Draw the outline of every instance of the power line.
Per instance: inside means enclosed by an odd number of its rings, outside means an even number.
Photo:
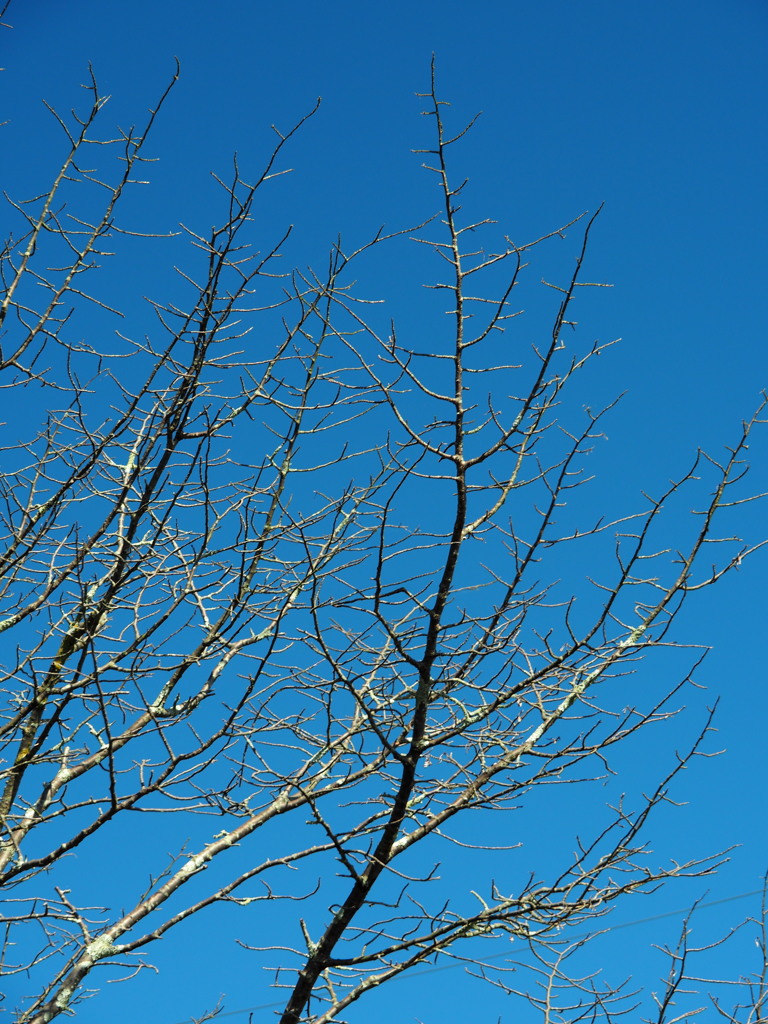
[[[672,917],[681,917],[690,911],[691,906],[682,909],[672,910],[643,918],[608,926],[597,931],[584,932],[573,937],[575,941],[588,938],[592,935],[603,934]],[[765,890],[761,888],[722,898],[695,904],[695,910],[713,907],[762,894]],[[274,1002],[217,1013],[214,1019],[218,1019],[275,1008],[283,1005],[283,999]],[[444,965],[428,967],[418,971],[409,972],[409,977],[419,977],[457,968],[461,964],[455,962]],[[485,960],[501,959],[507,956],[507,952],[484,957]],[[182,1021],[175,1022],[175,1024],[188,1024],[196,1018],[190,1017]]]

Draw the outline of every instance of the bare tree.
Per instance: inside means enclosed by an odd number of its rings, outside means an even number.
[[[638,986],[629,962],[626,978],[609,982],[595,964],[600,962],[593,945],[612,932],[611,928],[574,935],[541,936],[522,961],[508,956],[503,968],[496,967],[491,977],[482,975],[496,986],[526,1002],[534,1011],[534,1019],[546,1021],[616,1020],[628,1015],[647,1024],[671,1024],[698,1019],[701,1014],[715,1010],[714,1019],[723,1019],[732,1024],[760,1024],[766,1019],[765,1008],[768,995],[768,959],[766,941],[768,919],[765,884],[760,915],[746,918],[729,931],[722,931],[715,937],[703,935],[699,942],[692,942],[700,901],[686,914],[675,943],[663,945],[657,942],[654,947],[661,955],[661,974],[646,996]],[[738,977],[728,976],[717,966],[726,945],[733,945],[740,938],[741,969]],[[581,957],[582,969],[585,949],[593,966],[586,973],[572,964]],[[647,1003],[647,1012],[639,1012],[642,1004]]]
[[[683,923],[678,940],[674,947],[663,947],[669,967],[660,992],[654,995],[654,1013],[643,1019],[652,1024],[673,1024],[677,1021],[692,1019],[708,1009],[716,1010],[715,1019],[721,1019],[733,1024],[759,1024],[766,1019],[766,1006],[768,999],[768,909],[766,901],[768,887],[764,883],[760,917],[748,918],[730,932],[695,946],[691,941],[692,923],[697,907],[693,908]],[[715,977],[703,976],[701,960],[714,953],[715,962],[722,946],[741,931],[748,931],[755,947],[744,956],[743,969],[738,978],[723,978],[721,972]]]
[[[698,453],[688,471],[632,514],[589,516],[587,463],[605,412],[578,411],[568,396],[604,344],[584,344],[575,319],[593,216],[534,239],[480,247],[493,223],[464,223],[448,158],[469,129],[449,134],[433,79],[425,99],[434,139],[421,153],[441,195],[441,213],[421,226],[333,247],[324,273],[280,269],[286,236],[259,243],[255,207],[301,123],[281,134],[261,173],[252,179],[236,165],[222,187],[221,223],[208,234],[184,228],[192,247],[173,301],[152,300],[154,323],[145,333],[125,325],[106,343],[102,318],[115,312],[98,291],[100,265],[121,236],[117,205],[144,168],[146,140],[167,92],[142,129],[100,136],[104,102],[92,78],[88,110],[60,122],[67,154],[47,194],[10,202],[17,227],[3,250],[2,385],[20,410],[3,428],[2,545],[3,688],[0,865],[5,896],[3,971],[15,994],[9,1012],[25,1024],[49,1022],[94,992],[96,964],[141,969],[148,947],[217,903],[250,907],[239,937],[274,968],[283,1024],[337,1020],[359,997],[414,967],[448,956],[482,967],[482,938],[511,937],[533,973],[564,977],[558,942],[606,913],[622,897],[678,876],[710,872],[716,859],[679,864],[651,856],[642,833],[647,820],[703,745],[710,719],[683,753],[671,754],[654,791],[613,807],[605,824],[535,874],[492,879],[482,849],[517,845],[501,825],[496,845],[481,836],[552,784],[570,786],[610,773],[613,747],[675,713],[675,696],[689,677],[646,697],[630,684],[637,662],[674,643],[671,626],[688,595],[713,584],[756,548],[720,534],[720,522],[745,500],[743,451],[759,410],[720,459]],[[403,243],[427,247],[441,275],[432,285],[445,310],[426,339],[352,286],[350,271],[374,248]],[[515,317],[530,252],[567,232],[578,237],[572,274],[553,288],[552,320],[545,331]],[[133,844],[145,881],[119,880],[109,907],[82,906],[66,883],[69,855],[76,851],[82,871],[103,856],[104,842]],[[612,1018],[614,990],[570,979],[571,1010],[531,997],[543,1020]],[[447,846],[479,847],[469,876],[447,894],[434,868]],[[665,507],[691,490],[685,535],[665,543]],[[589,555],[590,572],[562,574],[566,550]],[[170,818],[179,823],[158,842],[151,832]]]

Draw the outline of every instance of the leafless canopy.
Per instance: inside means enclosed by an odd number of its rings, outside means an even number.
[[[25,1024],[49,1022],[99,988],[94,965],[143,966],[151,944],[217,903],[243,907],[239,937],[274,974],[253,1002],[283,997],[280,1023],[336,1021],[365,993],[414,966],[449,956],[480,962],[491,936],[513,938],[517,959],[551,980],[564,976],[557,938],[605,913],[618,898],[681,874],[709,871],[714,863],[670,864],[646,850],[642,828],[708,730],[666,763],[653,793],[621,806],[574,851],[563,847],[542,870],[522,877],[510,851],[508,876],[491,878],[483,848],[526,841],[507,823],[542,788],[606,775],[615,745],[674,712],[678,683],[647,697],[630,683],[637,661],[671,642],[670,626],[687,596],[714,583],[751,550],[730,537],[729,510],[749,496],[740,484],[750,420],[721,459],[701,454],[666,493],[645,497],[635,513],[582,521],[589,459],[604,413],[576,409],[569,396],[605,345],[584,343],[576,319],[592,216],[531,242],[511,241],[489,221],[465,223],[449,157],[467,131],[450,136],[434,79],[425,101],[433,142],[420,153],[441,197],[441,213],[418,227],[333,247],[324,273],[282,269],[284,238],[260,239],[256,208],[301,123],[283,135],[255,180],[237,166],[222,187],[222,218],[209,235],[185,227],[192,248],[165,301],[152,297],[153,323],[134,332],[129,309],[116,334],[103,329],[113,304],[99,293],[100,267],[121,237],[119,201],[143,172],[145,142],[167,93],[142,130],[102,136],[104,101],[92,80],[88,110],[60,121],[67,155],[46,194],[9,202],[15,228],[2,253],[2,389],[17,411],[3,426],[0,567],[3,708],[0,723],[0,868],[4,894],[6,1011]],[[353,288],[352,269],[383,246],[416,245],[432,252],[441,311],[427,331],[387,320],[387,309]],[[566,237],[575,254],[572,274],[552,288],[552,318],[546,330],[519,315],[518,294],[532,251]],[[126,874],[108,907],[84,905],[68,876],[103,869],[110,840],[135,849],[144,879]],[[572,982],[562,1004],[535,1002],[546,1021],[620,1012],[593,987]],[[671,544],[663,542],[665,508],[689,487],[695,508]],[[462,879],[447,892],[435,868],[455,843],[462,848]],[[589,559],[590,571],[567,569],[571,557]]]

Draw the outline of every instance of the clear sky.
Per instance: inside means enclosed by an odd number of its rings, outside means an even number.
[[[472,6],[452,0],[285,2],[136,0],[127,4],[88,0],[16,0],[5,18],[14,28],[0,34],[3,131],[0,182],[17,199],[41,189],[57,165],[61,144],[41,100],[65,110],[75,105],[90,62],[120,124],[140,122],[172,74],[174,56],[181,61],[181,79],[156,129],[142,227],[169,230],[180,221],[205,231],[215,218],[209,171],[225,172],[236,150],[242,168],[257,167],[270,145],[270,124],[286,129],[323,97],[321,109],[291,150],[292,175],[266,215],[276,223],[297,223],[296,260],[318,263],[337,234],[362,240],[383,223],[394,230],[434,213],[439,201],[412,150],[428,143],[417,93],[428,87],[430,58],[436,56],[440,93],[452,102],[456,124],[484,111],[460,159],[471,180],[471,207],[494,219],[516,240],[533,238],[604,202],[594,238],[587,278],[612,282],[591,304],[595,338],[623,337],[594,382],[596,406],[611,393],[628,392],[611,423],[606,488],[626,493],[657,489],[686,466],[697,446],[714,451],[734,438],[768,381],[765,315],[768,136],[766,129],[768,6],[763,0],[645,0],[638,2],[480,0]],[[716,744],[727,752],[690,772],[677,796],[688,806],[664,818],[653,845],[680,859],[740,843],[718,879],[624,907],[622,920],[629,921],[679,906],[708,890],[711,901],[756,889],[768,864],[765,800],[766,641],[765,551],[680,618],[686,640],[715,645],[697,679],[708,688],[682,720],[693,731],[707,703],[721,697]],[[150,953],[165,972],[102,1003],[83,1008],[78,1019],[173,1024],[207,1008],[224,992],[227,1011],[269,1002],[268,987],[249,976],[228,935],[191,928]],[[479,991],[457,970],[393,987],[393,1002],[354,1008],[351,1020],[439,1020],[429,1012],[450,992],[448,1019],[464,1019]],[[709,936],[758,905],[743,900],[701,914]],[[764,431],[754,442],[754,488],[768,490],[768,437]],[[751,541],[767,533],[765,508],[744,511],[739,527]],[[168,992],[168,982],[181,986],[190,958],[208,983],[188,977],[182,991]],[[503,1000],[495,994],[481,1019],[506,1018]],[[408,1001],[420,984],[435,986],[427,1005]],[[637,930],[631,948],[659,940],[658,930]],[[136,269],[138,279],[156,273],[155,263]],[[665,754],[675,747],[675,737],[659,740]],[[641,969],[635,951],[625,973]]]

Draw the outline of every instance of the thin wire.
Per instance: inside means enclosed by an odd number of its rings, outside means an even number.
[[[614,925],[592,932],[587,932],[574,936],[572,940],[577,941],[598,933],[603,934],[625,928],[650,923],[670,917],[681,917],[690,911],[690,907],[669,911],[643,918]],[[206,1019],[216,1019],[275,1008],[283,1005],[284,1000],[216,1013],[214,1017]],[[717,906],[762,894],[764,890],[762,888],[715,900],[696,904],[696,910]],[[441,966],[431,967],[409,973],[408,977],[417,977],[455,969],[462,964],[455,962]],[[507,956],[507,952],[484,957],[485,960],[501,959]],[[174,1024],[189,1024],[197,1019],[193,1016]]]

